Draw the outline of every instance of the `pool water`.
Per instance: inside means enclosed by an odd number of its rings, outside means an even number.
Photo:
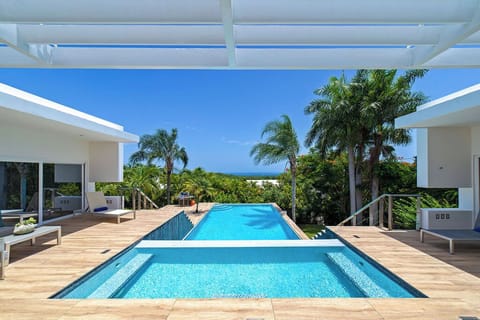
[[[183,212],[147,235],[138,243],[125,250],[57,294],[53,298],[151,298],[285,298],[368,297],[377,298],[394,297],[398,298],[425,297],[421,293],[385,270],[369,258],[362,255],[340,241],[333,232],[328,231],[328,237],[318,240],[300,240],[273,205],[220,205],[213,208],[190,233],[191,223]],[[186,233],[188,241],[180,240]]]
[[[160,245],[155,241],[143,241],[122,261],[118,261],[98,274],[87,285],[79,286],[64,297],[69,298],[246,298],[343,297],[414,297],[414,292],[410,291],[374,267],[367,261],[337,240],[321,241],[295,240],[297,241],[259,241],[255,244],[250,241],[217,242],[211,247],[203,242],[191,241],[177,241]]]
[[[276,240],[299,239],[286,222],[281,215],[278,210],[269,204],[251,205],[225,205],[220,205],[214,206],[202,220],[191,232],[186,238],[186,240]]]

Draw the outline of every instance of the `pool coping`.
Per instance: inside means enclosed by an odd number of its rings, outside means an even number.
[[[316,241],[308,240],[186,240],[174,241],[164,240],[160,241],[156,240],[143,240],[134,247],[138,248],[231,248],[239,248],[246,247],[244,248],[261,247],[343,247],[347,245],[336,239],[331,239],[329,240]]]

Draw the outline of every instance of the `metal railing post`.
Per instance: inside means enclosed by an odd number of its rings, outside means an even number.
[[[420,230],[421,222],[421,199],[422,198],[418,197],[416,199],[416,230]]]
[[[382,229],[384,226],[384,199],[382,199],[379,204],[379,207],[378,218],[379,225]]]
[[[137,198],[138,208],[139,210],[143,209],[140,207],[142,206],[141,199],[141,194],[139,189],[137,189]]]
[[[136,199],[135,188],[133,188],[132,191],[132,208],[135,212],[136,208]]]
[[[391,195],[389,195],[388,198],[388,230],[392,230],[393,228],[393,200]]]
[[[369,226],[373,226],[374,218],[374,212],[378,212],[378,210],[377,203],[373,203],[369,208]]]

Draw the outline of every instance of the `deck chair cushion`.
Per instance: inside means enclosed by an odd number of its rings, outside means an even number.
[[[104,206],[100,207],[94,208],[94,210],[92,211],[97,212],[105,211],[109,209],[107,206]]]

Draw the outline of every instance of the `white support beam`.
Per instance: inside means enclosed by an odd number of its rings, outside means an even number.
[[[0,20],[4,23],[48,24],[179,24],[183,23],[202,24],[221,23],[221,14],[218,0],[142,0],[86,0],[76,1],[54,0],[21,0],[1,0],[0,5]]]
[[[466,38],[462,41],[459,43],[464,44],[480,44],[480,31],[479,31]]]
[[[328,1],[302,0],[238,0],[234,2],[234,18],[236,24],[314,24],[320,22],[324,24],[433,24],[463,23],[471,17],[471,13],[478,8],[477,0],[403,0],[399,1],[387,0],[332,0]]]
[[[310,25],[306,26],[302,25],[236,25],[235,29],[236,41],[237,45],[364,45],[362,46],[371,45],[432,45],[437,43],[440,39],[443,28],[439,26],[408,25],[402,26],[354,26],[342,25],[334,26]]]
[[[425,68],[478,68],[480,65],[480,52],[478,48],[450,48],[441,54],[435,57],[422,65]]]
[[[79,68],[224,69],[312,69],[403,68],[480,67],[480,0],[301,0],[88,0],[76,1],[54,0],[0,0],[0,67]]]
[[[23,40],[19,35],[17,25],[13,24],[0,24],[0,42],[3,42],[11,48],[40,64],[50,63],[51,52],[50,47],[44,44],[42,45],[30,45]]]
[[[234,35],[233,18],[232,5],[231,0],[220,0],[221,2],[222,15],[222,19],[224,30],[224,36],[226,48],[227,48],[228,56],[229,67],[236,67],[235,44]]]
[[[237,63],[239,68],[254,69],[356,69],[363,68],[374,69],[407,68],[410,62],[410,56],[408,49],[400,48],[386,48],[381,50],[364,48],[346,48],[324,49],[261,49],[237,48]]]
[[[122,68],[148,68],[155,69],[159,68],[166,69],[179,69],[190,68],[194,69],[227,68],[228,64],[227,52],[225,48],[95,48],[73,47],[58,47],[54,49],[53,58],[54,64],[58,67],[87,68],[111,68],[115,69]]]
[[[176,25],[172,26],[166,25],[32,25],[18,25],[18,32],[23,39],[29,43],[81,44],[111,44],[140,45],[224,45],[224,30],[222,25]]]
[[[39,63],[32,59],[27,56],[22,54],[8,46],[3,46],[5,47],[0,46],[0,67],[25,67],[29,68],[37,66]]]
[[[414,64],[419,65],[425,64],[430,60],[440,55],[457,44],[479,31],[480,31],[480,0],[477,2],[477,6],[473,16],[469,23],[462,24],[454,27],[445,28],[445,32],[442,34],[442,38],[440,42],[434,46],[432,46],[430,50],[424,51],[423,54],[418,54],[415,58]]]

